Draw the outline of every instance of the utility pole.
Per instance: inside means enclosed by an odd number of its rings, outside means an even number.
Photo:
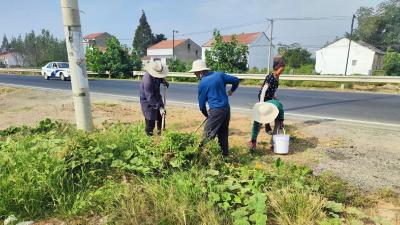
[[[175,33],[179,33],[177,32],[179,31],[173,30],[173,39],[172,54],[172,59],[175,60]]]
[[[81,28],[78,0],[61,0],[61,6],[62,10],[66,43],[68,53],[68,57],[70,69],[73,98],[77,128],[87,131],[93,130],[93,121],[92,117],[89,87],[87,75],[86,60],[83,47],[83,40]]]
[[[353,31],[354,23],[356,17],[355,14],[353,14],[351,27],[351,31],[349,41],[348,51],[346,64],[345,73],[344,75],[346,76],[347,74],[349,59],[350,52],[352,39],[353,35]]]
[[[269,20],[271,24],[270,27],[270,43],[269,50],[268,65],[268,74],[270,73],[271,63],[272,56],[273,36],[273,26],[274,20],[272,19],[268,19],[268,22]]]

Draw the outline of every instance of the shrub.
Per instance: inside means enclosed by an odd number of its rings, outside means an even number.
[[[384,63],[384,70],[386,70],[386,75],[393,76],[400,76],[400,53],[396,52],[387,52],[385,56]]]

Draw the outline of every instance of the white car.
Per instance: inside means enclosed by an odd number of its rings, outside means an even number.
[[[48,80],[52,77],[56,77],[59,78],[64,81],[66,80],[70,80],[70,75],[69,64],[66,62],[49,62],[48,64],[43,67],[42,68],[41,72],[42,76],[44,76],[45,79]]]

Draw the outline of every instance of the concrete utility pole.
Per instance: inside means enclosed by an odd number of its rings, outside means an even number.
[[[349,41],[348,51],[346,63],[345,74],[344,73],[345,77],[347,74],[349,59],[351,45],[353,33],[354,22],[356,17],[353,13],[353,15],[351,27],[351,31]]]
[[[174,51],[175,47],[175,33],[179,33],[178,32],[177,30],[173,30],[173,39],[172,54],[172,59],[175,60],[175,49]]]
[[[269,20],[271,24],[270,27],[270,43],[269,50],[268,65],[268,74],[270,73],[271,63],[272,56],[273,38],[273,26],[274,20],[272,19],[268,19],[268,22]]]
[[[72,90],[77,128],[87,131],[93,130],[93,121],[92,117],[89,87],[87,75],[86,60],[83,47],[83,40],[81,28],[78,0],[61,0],[61,5],[63,17],[66,43],[67,47],[69,64],[70,68]]]

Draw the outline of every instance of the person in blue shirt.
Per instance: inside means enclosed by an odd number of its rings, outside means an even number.
[[[207,120],[204,130],[204,138],[202,145],[218,136],[218,141],[222,151],[223,156],[225,157],[229,155],[229,144],[228,139],[229,133],[230,111],[230,107],[228,97],[232,95],[238,87],[240,80],[236,77],[220,72],[211,72],[209,68],[207,68],[206,63],[202,60],[197,60],[193,62],[193,66],[191,72],[195,73],[196,77],[200,80],[198,87],[198,101],[200,110]],[[230,90],[226,91],[226,84],[232,84]],[[206,102],[209,106],[209,110],[207,112]]]

